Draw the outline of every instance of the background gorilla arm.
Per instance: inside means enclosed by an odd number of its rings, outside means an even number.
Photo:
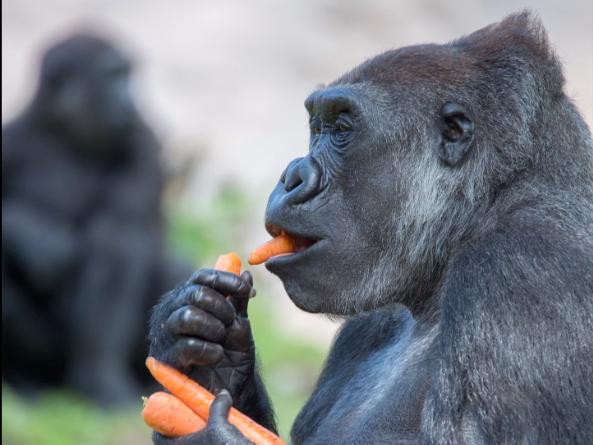
[[[423,417],[423,428],[431,443],[586,443],[593,435],[593,427],[591,423],[593,392],[587,378],[588,357],[592,354],[589,332],[584,331],[584,326],[592,326],[593,300],[581,297],[593,294],[592,257],[583,254],[583,245],[577,245],[557,227],[514,220],[513,230],[499,231],[486,239],[473,243],[454,258],[442,288],[441,362],[436,381],[427,399]],[[574,409],[574,400],[588,400],[589,410]],[[560,412],[571,412],[571,417],[557,417]]]
[[[6,255],[27,278],[29,283],[41,290],[47,290],[54,287],[77,262],[80,253],[77,236],[74,231],[52,217],[29,206],[3,199],[2,208],[2,247]]]
[[[13,143],[13,139],[18,136],[18,131],[9,128],[3,131],[2,143],[2,239],[3,257],[16,267],[37,290],[46,290],[57,284],[68,270],[77,262],[79,257],[78,238],[74,230],[57,216],[36,204],[18,196],[13,199],[13,178],[20,173],[19,165],[25,154],[19,145]]]

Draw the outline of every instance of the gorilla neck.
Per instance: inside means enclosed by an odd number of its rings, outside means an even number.
[[[383,304],[400,303],[407,307],[416,319],[432,319],[436,316],[440,304],[438,292],[451,260],[463,247],[466,243],[479,236],[483,230],[490,229],[484,223],[480,224],[488,210],[488,203],[485,199],[475,203],[469,200],[461,201],[452,196],[442,195],[440,198],[445,205],[433,205],[434,214],[430,222],[407,226],[409,239],[422,240],[402,247],[398,257],[406,260],[397,260],[396,271],[386,274],[397,278],[383,286],[383,298],[379,297]]]
[[[59,120],[46,117],[41,117],[41,123],[37,128],[44,128],[47,134],[51,136],[58,144],[76,156],[113,166],[123,164],[127,164],[132,155],[131,150],[130,135],[117,133],[107,134],[99,132],[87,131],[75,127]],[[40,117],[35,118],[38,122]]]

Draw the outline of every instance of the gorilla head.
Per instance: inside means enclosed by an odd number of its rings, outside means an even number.
[[[439,285],[442,272],[455,245],[495,221],[490,206],[507,182],[526,169],[535,158],[542,127],[554,123],[554,100],[561,94],[563,81],[559,65],[551,54],[540,26],[525,15],[516,15],[449,44],[412,46],[384,53],[360,65],[331,84],[312,93],[306,100],[311,132],[309,154],[290,163],[270,197],[266,214],[266,228],[273,235],[283,230],[299,239],[299,253],[269,259],[266,267],[281,278],[291,299],[303,310],[341,315],[369,309],[391,302],[401,302],[417,312],[431,305],[427,299]]]
[[[115,142],[128,133],[138,121],[138,116],[130,91],[130,74],[131,66],[128,58],[102,38],[86,34],[77,34],[54,46],[47,51],[43,58],[38,90],[32,107],[43,121],[58,133],[88,150],[104,150],[116,149],[110,143]]]

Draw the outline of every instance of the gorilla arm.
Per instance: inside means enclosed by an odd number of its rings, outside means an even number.
[[[7,200],[3,200],[2,207],[2,246],[4,253],[28,279],[30,283],[40,291],[48,290],[59,284],[67,273],[76,263],[79,257],[79,249],[76,235],[72,229],[49,215],[25,205]]]
[[[441,290],[441,360],[434,386],[427,398],[423,416],[423,431],[430,443],[456,444],[461,443],[587,443],[586,437],[593,437],[593,428],[590,419],[593,414],[593,405],[587,410],[575,409],[572,400],[592,400],[593,392],[587,377],[587,359],[593,352],[590,333],[583,332],[583,326],[591,326],[593,285],[591,256],[583,255],[582,248],[561,235],[558,228],[542,228],[534,225],[520,227],[516,221],[512,229],[500,230],[486,239],[472,243],[453,258]],[[583,361],[574,361],[574,348],[582,352]],[[556,416],[560,412],[572,412],[570,418]]]
[[[51,289],[62,281],[65,275],[77,262],[79,258],[78,238],[73,228],[50,212],[27,202],[26,197],[13,197],[11,190],[12,181],[11,176],[18,174],[20,158],[18,148],[12,142],[7,131],[3,131],[2,166],[2,238],[3,260],[16,267],[33,287],[40,291]]]

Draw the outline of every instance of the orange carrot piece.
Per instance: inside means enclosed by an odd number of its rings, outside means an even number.
[[[182,402],[173,395],[163,392],[156,392],[149,397],[146,401],[142,412],[142,416],[146,424],[156,431],[165,436],[172,437],[176,437],[190,434],[202,429],[206,426],[206,422]]]
[[[240,276],[242,266],[240,257],[236,253],[232,252],[219,256],[216,263],[214,267],[217,270],[230,272]]]
[[[266,261],[270,258],[277,255],[292,253],[295,251],[295,247],[293,238],[282,231],[278,236],[256,248],[250,255],[248,261],[250,265],[257,265]]]
[[[146,361],[146,365],[150,372],[156,380],[203,419],[207,420],[210,408],[215,396],[196,382],[177,370],[159,361],[152,357],[148,357]],[[234,408],[231,408],[228,418],[229,422],[239,429],[244,436],[257,445],[284,445],[284,442],[276,435]]]

